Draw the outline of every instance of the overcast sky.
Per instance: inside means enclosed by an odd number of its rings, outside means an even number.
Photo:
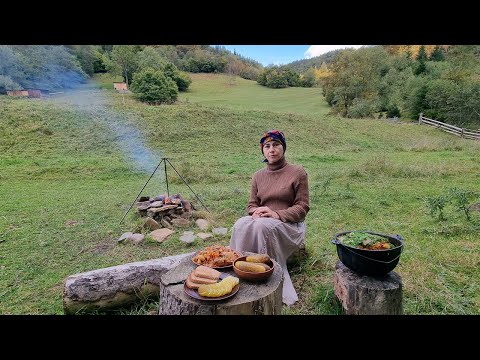
[[[264,66],[272,65],[280,65],[321,55],[325,53],[333,50],[351,47],[356,48],[363,46],[364,45],[221,45],[230,51],[234,51],[238,54],[259,62]]]

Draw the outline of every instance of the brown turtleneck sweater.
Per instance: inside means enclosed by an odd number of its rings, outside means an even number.
[[[257,207],[266,206],[278,213],[279,217],[282,222],[303,222],[309,210],[309,198],[308,179],[306,171],[300,166],[288,164],[284,157],[274,164],[268,164],[267,167],[260,170],[255,173],[252,178],[250,198],[247,207],[247,211],[250,216]]]

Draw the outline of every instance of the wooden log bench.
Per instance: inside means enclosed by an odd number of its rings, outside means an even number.
[[[384,276],[376,277],[361,275],[349,269],[339,260],[335,266],[334,285],[334,293],[342,305],[343,309],[346,314],[359,315],[403,315],[402,284],[401,278],[396,272],[392,271]]]
[[[282,308],[283,273],[280,264],[274,261],[274,271],[270,278],[262,282],[251,282],[246,280],[240,279],[240,284],[238,292],[234,295],[228,298],[221,300],[202,300],[193,298],[185,293],[184,282],[188,275],[195,269],[196,265],[191,261],[191,257],[181,259],[179,264],[161,276],[160,286],[159,315],[277,315],[281,314]],[[221,269],[221,272],[238,277],[233,270],[233,268]],[[245,256],[253,253],[243,252]]]
[[[79,273],[68,277],[64,281],[63,304],[65,314],[72,314],[102,310],[110,310],[131,304],[147,297],[158,298],[158,294],[161,275],[165,273],[180,262],[184,258],[190,259],[194,252],[161,258],[131,263]]]

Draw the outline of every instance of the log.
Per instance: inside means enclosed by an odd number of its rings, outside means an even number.
[[[283,273],[280,264],[273,260],[275,269],[271,276],[267,279],[261,282],[252,282],[241,279],[238,292],[234,295],[228,298],[221,300],[204,300],[196,299],[186,294],[183,283],[191,271],[195,269],[196,265],[191,260],[191,258],[184,258],[179,264],[164,274],[161,278],[160,288],[159,315],[277,315],[281,314],[282,308]],[[231,275],[237,276],[232,268],[221,269],[221,272]],[[253,253],[243,252],[243,255],[248,255]]]
[[[335,266],[334,285],[334,293],[341,303],[345,313],[349,315],[399,315],[403,314],[402,290],[402,283],[401,278],[396,272],[392,271],[388,273],[384,276],[376,277],[361,275],[349,269],[339,260]]]
[[[64,282],[63,303],[64,313],[68,314],[118,308],[149,297],[158,299],[159,291],[160,277],[186,257],[190,259],[194,253],[188,253],[168,257],[110,267],[77,274],[69,276]]]

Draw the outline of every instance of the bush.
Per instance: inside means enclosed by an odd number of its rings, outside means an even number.
[[[178,88],[176,83],[172,79],[168,77],[161,71],[149,68],[136,73],[135,72],[132,82],[131,89],[137,99],[143,102],[151,104],[172,103],[176,101],[178,94]]]
[[[375,110],[375,109],[371,102],[364,99],[356,98],[355,98],[352,103],[352,104],[348,109],[347,113],[347,117],[352,118],[361,118],[372,117]]]
[[[389,105],[387,109],[387,118],[389,118],[400,117],[401,113],[399,108],[395,105]]]
[[[177,78],[173,79],[176,83],[179,91],[186,91],[190,85],[192,81],[192,80],[188,74],[184,72],[178,72],[176,77]]]

